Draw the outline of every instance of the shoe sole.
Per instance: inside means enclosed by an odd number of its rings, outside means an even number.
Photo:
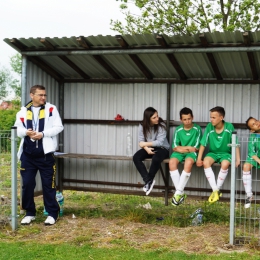
[[[174,206],[178,206],[182,204],[185,200],[187,197],[186,193],[183,197],[182,196],[179,202],[178,203],[173,196],[172,200],[172,205]]]
[[[245,204],[244,207],[245,209],[250,208],[251,204],[252,203],[248,204]]]
[[[33,222],[32,221],[29,223],[21,223],[21,225],[29,225]]]
[[[187,195],[185,193],[178,203],[181,204],[184,202],[187,197]]]
[[[55,224],[56,222],[52,224],[50,223],[44,223],[45,226],[50,226]]]
[[[149,195],[152,190],[155,183],[155,180],[153,180],[152,184],[149,190],[147,191],[146,192],[146,196]]]
[[[32,223],[35,219],[36,218],[32,219],[29,223],[22,223],[21,221],[21,225],[28,225]]]
[[[222,195],[222,193],[219,193],[218,198],[219,199],[212,201],[214,200],[210,200],[210,196],[208,200],[210,202],[208,203],[212,203],[211,204],[216,202],[219,201],[219,200]]]
[[[172,200],[171,204],[175,207],[179,206],[179,204],[175,204]]]
[[[173,196],[171,203],[172,205],[176,207],[177,206],[179,206],[179,204],[175,199]]]

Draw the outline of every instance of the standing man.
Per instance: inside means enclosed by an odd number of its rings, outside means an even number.
[[[229,167],[231,162],[231,148],[227,145],[232,143],[232,133],[234,130],[234,126],[230,123],[224,121],[225,111],[223,107],[218,106],[210,109],[210,117],[211,123],[208,124],[203,135],[202,139],[200,143],[201,144],[197,160],[197,166],[200,167],[203,165],[205,174],[208,181],[213,191],[208,200],[211,203],[218,201],[220,196],[222,196],[220,190],[227,176]],[[214,173],[211,167],[213,163],[220,163],[221,167],[216,182]],[[236,168],[240,163],[240,152],[239,147],[236,147]],[[209,144],[209,154],[208,152],[202,162],[202,158],[205,148]]]
[[[20,223],[24,225],[29,224],[35,219],[36,213],[36,209],[34,199],[34,189],[36,185],[35,179],[38,169],[40,173],[42,184],[44,206],[49,215],[45,221],[45,225],[51,225],[55,224],[59,213],[59,205],[56,199],[56,187],[55,178],[56,170],[55,159],[53,155],[57,147],[57,141],[56,137],[63,129],[63,127],[59,113],[56,107],[46,101],[46,94],[45,87],[40,85],[36,85],[30,88],[30,96],[31,100],[17,113],[15,125],[17,128],[17,134],[21,139],[21,141],[18,153],[18,159],[21,160],[21,166],[20,173],[23,181],[22,192],[22,207],[27,213]]]
[[[193,123],[193,111],[189,108],[185,107],[180,110],[180,119],[182,124],[176,128],[173,136],[172,145],[173,152],[170,158],[169,165],[170,175],[174,184],[176,190],[174,195],[172,199],[172,205],[177,206],[181,204],[185,200],[186,196],[184,193],[184,189],[190,177],[193,164],[196,162],[198,149],[199,147],[202,134],[201,127],[195,123]],[[184,161],[184,167],[182,172],[180,176],[178,168],[178,163]]]

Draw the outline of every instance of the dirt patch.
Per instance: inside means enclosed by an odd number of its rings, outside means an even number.
[[[238,252],[251,251],[247,246],[235,247],[228,244],[228,230],[226,226],[220,226],[211,224],[194,227],[188,227],[182,228],[148,224],[134,223],[124,220],[120,221],[114,220],[110,220],[103,218],[88,219],[80,218],[72,218],[72,216],[64,216],[58,220],[56,224],[52,226],[44,226],[43,223],[37,223],[35,222],[28,226],[19,226],[18,230],[14,232],[7,231],[7,235],[4,240],[11,236],[13,241],[16,239],[20,241],[55,244],[66,243],[81,245],[89,243],[96,247],[104,247],[108,248],[119,247],[130,247],[138,249],[147,250],[163,249],[171,251],[179,250],[188,253],[197,253],[216,254],[226,252]]]

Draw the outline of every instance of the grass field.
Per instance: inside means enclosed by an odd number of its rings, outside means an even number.
[[[0,259],[13,259],[17,260],[28,259],[112,259],[201,259],[219,259],[223,260],[230,259],[252,260],[259,259],[259,238],[252,238],[247,245],[239,246],[229,245],[229,203],[219,202],[211,205],[205,200],[198,200],[188,197],[184,204],[178,207],[164,206],[164,198],[154,198],[147,196],[138,196],[72,191],[64,191],[65,204],[64,215],[52,226],[44,226],[43,205],[42,196],[36,197],[37,217],[33,223],[27,226],[20,225],[22,214],[18,219],[18,230],[12,231],[9,223],[1,222],[0,229]],[[0,184],[0,193],[10,198],[11,191],[10,168],[10,154],[9,157],[1,157]],[[199,226],[192,226],[192,213],[199,208],[203,209],[203,224]],[[4,209],[1,204],[0,210]]]
[[[37,218],[31,225],[25,226],[19,225],[18,229],[13,233],[8,225],[1,227],[0,240],[0,251],[1,259],[134,259],[238,259],[259,259],[259,249],[253,242],[243,246],[229,246],[229,204],[221,202],[211,205],[204,201],[199,201],[189,198],[181,207],[164,206],[164,198],[141,197],[137,196],[69,191],[64,191],[65,203],[64,215],[57,222],[54,226],[43,226],[44,222],[42,196],[36,197],[37,213]],[[191,220],[190,215],[200,206],[204,212],[203,226],[191,226]],[[152,207],[146,210],[147,205]],[[20,215],[19,224],[22,217]]]

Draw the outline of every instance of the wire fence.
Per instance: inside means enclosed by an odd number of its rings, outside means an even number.
[[[1,198],[0,209],[0,224],[2,225],[6,225],[10,223],[11,219],[11,131],[0,131],[0,194]]]
[[[243,166],[246,160],[248,154],[248,150],[249,136],[238,136],[238,141],[240,145],[241,157],[241,162],[240,167],[236,169],[235,200],[235,217],[234,240],[234,244],[239,245],[250,244],[253,246],[260,246],[260,190],[259,192],[260,185],[260,181],[259,170],[254,167],[251,170],[253,199],[249,208],[245,208],[246,195],[244,186],[243,181]],[[258,143],[260,143],[260,137],[255,140]]]
[[[247,158],[248,150],[249,136],[237,136],[240,147],[241,155],[241,162],[240,167],[234,169],[231,166],[231,173],[234,178],[234,186],[231,181],[230,198],[230,243],[237,245],[250,244],[256,246],[260,246],[260,190],[259,192],[260,177],[257,170],[254,166],[251,171],[252,179],[252,183],[253,199],[249,208],[245,208],[245,202],[246,196],[243,181],[243,166]],[[16,150],[18,143],[16,133],[16,129],[11,131],[0,131],[0,194],[1,198],[0,209],[0,225],[7,225],[12,224],[13,229],[17,229],[17,206],[19,203],[17,200],[17,192],[19,188],[19,177],[16,156]],[[235,144],[235,138],[231,145]],[[234,150],[232,146],[232,154]],[[232,163],[234,165],[233,160]]]

